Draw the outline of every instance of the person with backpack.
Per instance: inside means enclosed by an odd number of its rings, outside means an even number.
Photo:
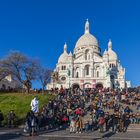
[[[38,120],[34,113],[32,111],[31,113],[31,134],[32,136],[37,135],[38,129]]]
[[[31,121],[32,117],[31,119],[32,115],[31,117],[31,111],[29,112],[27,112],[25,120],[25,124],[24,131],[26,134],[28,131],[31,136]]]

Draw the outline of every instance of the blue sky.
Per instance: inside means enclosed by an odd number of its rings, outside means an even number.
[[[140,85],[140,73],[139,75],[140,63],[139,64],[140,56],[139,54],[140,50],[140,0],[37,0],[8,0],[1,0],[0,3],[0,58],[4,57],[11,50],[19,50],[27,55],[35,58],[39,58],[44,66],[52,69],[54,68],[59,56],[63,51],[63,46],[66,41],[68,45],[68,51],[73,51],[75,44],[78,39],[84,32],[84,27],[85,21],[88,17],[90,24],[90,29],[92,34],[98,39],[102,52],[107,48],[107,44],[109,39],[111,39],[113,43],[113,48],[117,53],[120,60],[122,64],[126,69],[126,79],[131,80],[134,86]]]

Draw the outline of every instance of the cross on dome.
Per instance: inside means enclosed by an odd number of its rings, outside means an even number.
[[[85,25],[85,34],[89,33],[89,22],[87,18]]]
[[[64,52],[68,53],[67,52],[67,43],[65,41],[64,48]]]
[[[110,38],[108,44],[108,49],[112,49],[112,42]]]

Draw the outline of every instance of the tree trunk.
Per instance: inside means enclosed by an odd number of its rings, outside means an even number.
[[[42,93],[44,96],[45,87],[43,84],[42,89]]]
[[[25,87],[25,93],[28,93],[26,94],[30,93],[30,91],[31,87],[26,85],[24,85]]]

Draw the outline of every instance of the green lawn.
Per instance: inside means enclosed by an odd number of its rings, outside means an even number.
[[[22,124],[24,122],[25,118],[27,112],[30,111],[31,107],[30,106],[31,101],[36,95],[40,102],[40,109],[44,104],[48,103],[49,100],[54,98],[56,96],[49,94],[43,94],[45,95],[39,94],[31,94],[15,93],[0,93],[0,110],[3,112],[4,116],[4,124],[7,124],[7,115],[10,110],[14,110],[14,111],[16,115],[16,124]]]

